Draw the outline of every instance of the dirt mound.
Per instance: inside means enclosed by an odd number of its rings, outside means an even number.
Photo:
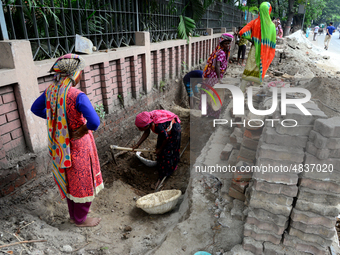
[[[325,77],[314,77],[311,81],[305,88],[309,90],[312,95],[312,99],[317,99],[321,101],[316,101],[320,109],[325,112],[328,117],[339,116],[340,114],[340,103],[337,98],[340,98],[340,89],[339,80]],[[335,109],[339,111],[339,112],[334,111],[328,108],[327,106]]]

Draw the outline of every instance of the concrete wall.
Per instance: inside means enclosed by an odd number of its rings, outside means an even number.
[[[205,62],[212,50],[218,43],[219,34],[213,34],[212,29],[207,29],[208,36],[194,37],[189,39],[189,43],[185,40],[175,40],[156,43],[150,43],[150,37],[148,32],[136,32],[136,46],[115,49],[83,56],[86,62],[83,78],[77,87],[87,94],[94,106],[98,104],[103,104],[107,115],[100,128],[94,133],[100,157],[103,158],[109,144],[117,144],[137,134],[133,124],[133,119],[139,111],[158,108],[161,101],[165,98],[176,102],[185,92],[180,80],[185,69],[191,69]],[[35,177],[37,173],[49,172],[50,159],[47,155],[47,137],[45,120],[35,116],[30,110],[32,103],[50,84],[53,78],[48,72],[56,59],[33,62],[29,41],[14,41],[0,41],[0,186],[0,197],[8,194],[27,181]],[[222,28],[221,32],[225,32],[225,28]]]

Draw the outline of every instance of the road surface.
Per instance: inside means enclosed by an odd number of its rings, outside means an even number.
[[[328,52],[332,53],[332,52],[336,53],[340,53],[340,46],[339,31],[334,31],[330,42],[329,45]],[[323,49],[324,47],[324,42],[326,32],[321,35],[317,35],[316,40],[317,41],[313,41],[313,33],[310,33],[309,38],[308,38],[313,44],[318,46]]]

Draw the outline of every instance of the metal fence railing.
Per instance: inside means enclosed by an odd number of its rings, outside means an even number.
[[[38,60],[57,57],[66,53],[74,51],[76,33],[91,40],[98,50],[103,49],[121,47],[135,44],[135,31],[149,31],[152,42],[175,39],[177,38],[177,28],[179,21],[179,17],[182,13],[186,3],[184,0],[67,0],[1,0],[0,9],[0,40],[7,39],[30,39],[34,60]],[[216,2],[198,23],[195,34],[204,34],[207,28],[213,28],[215,33],[219,32],[221,27],[229,29],[234,26],[238,26],[244,23],[243,13],[235,6],[225,3]]]

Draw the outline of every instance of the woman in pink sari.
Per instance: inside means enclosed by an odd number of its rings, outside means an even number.
[[[137,148],[146,140],[150,133],[150,130],[158,135],[157,143],[156,147],[157,161],[157,165],[159,177],[156,187],[164,177],[170,176],[177,168],[180,158],[181,129],[179,117],[173,113],[169,111],[163,110],[153,110],[155,111],[148,112],[144,111],[136,116],[135,123],[139,130],[144,132],[142,136],[135,146],[133,146],[133,150]]]

